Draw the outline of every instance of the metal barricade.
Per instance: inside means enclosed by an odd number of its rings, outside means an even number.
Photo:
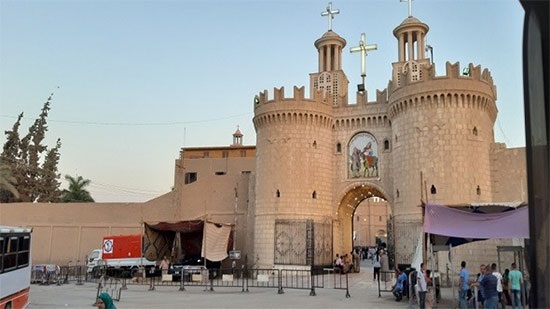
[[[393,271],[380,271],[380,276],[378,276],[377,284],[378,286],[378,296],[381,297],[381,292],[392,292],[393,282],[394,284],[395,272]]]
[[[96,298],[103,292],[105,292],[109,294],[113,300],[120,301],[121,297],[122,284],[121,279],[104,276],[102,276],[99,281],[97,290],[96,294]]]

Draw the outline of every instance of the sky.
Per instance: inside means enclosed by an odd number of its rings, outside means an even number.
[[[96,202],[143,202],[170,191],[174,181],[174,164],[182,147],[226,146],[232,143],[232,135],[238,127],[244,135],[243,145],[256,145],[253,121],[253,97],[267,88],[272,98],[273,87],[285,87],[287,96],[291,96],[293,86],[304,86],[309,94],[309,73],[317,72],[317,52],[313,43],[328,30],[328,18],[321,16],[329,1],[309,0],[204,0],[198,1],[66,0],[0,1],[0,129],[11,130],[18,114],[25,113],[19,133],[24,136],[50,94],[54,92],[45,142],[51,148],[59,137],[62,143],[58,168],[60,175],[81,176],[92,181],[88,189]],[[414,0],[412,4],[412,15],[428,25],[427,43],[432,46],[437,75],[445,75],[445,62],[460,62],[461,68],[471,63],[490,70],[498,91],[497,106],[499,113],[494,129],[496,142],[503,142],[509,147],[523,147],[525,143],[521,50],[524,12],[518,0]],[[333,18],[332,30],[348,41],[342,59],[343,69],[349,80],[350,101],[354,101],[356,85],[361,82],[361,62],[359,54],[349,52],[349,48],[357,46],[362,32],[366,34],[367,44],[377,44],[377,50],[368,53],[366,64],[366,85],[370,101],[374,101],[376,89],[385,90],[391,77],[391,63],[397,61],[397,41],[392,32],[408,15],[408,3],[397,0],[332,0],[332,8],[341,12]],[[0,135],[0,143],[5,144],[5,135]],[[64,180],[61,187],[68,188]]]

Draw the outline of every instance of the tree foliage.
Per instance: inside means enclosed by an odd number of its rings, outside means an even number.
[[[73,202],[94,202],[94,200],[91,196],[89,192],[85,189],[92,181],[85,179],[81,176],[73,177],[67,174],[65,177],[69,184],[69,190],[63,190],[61,200],[68,203]]]
[[[20,139],[19,130],[23,116],[23,112],[19,115],[11,130],[5,131],[6,139],[0,158],[1,163],[8,171],[2,172],[2,183],[7,182],[13,186],[15,190],[3,185],[0,189],[0,202],[57,202],[60,198],[60,176],[57,167],[59,161],[61,142],[57,140],[55,147],[50,149],[42,143],[48,130],[47,119],[53,95],[52,93],[44,104],[39,116],[29,128],[28,133]]]
[[[15,177],[12,175],[11,170],[9,166],[1,162],[0,167],[0,190],[12,195],[16,198],[19,198],[19,193],[16,187],[17,182],[16,181]]]

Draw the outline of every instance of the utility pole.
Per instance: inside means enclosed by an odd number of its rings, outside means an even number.
[[[235,200],[234,205],[234,215],[233,236],[233,243],[232,248],[233,254],[236,250],[236,240],[237,234],[236,236],[237,219],[238,199],[238,183],[235,184],[234,191]],[[236,261],[237,260],[233,259],[232,264],[232,268],[235,269],[236,267]]]

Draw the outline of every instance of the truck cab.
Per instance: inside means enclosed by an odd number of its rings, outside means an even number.
[[[87,272],[90,273],[93,271],[93,268],[100,265],[101,257],[102,256],[101,254],[102,250],[100,249],[93,249],[88,256],[87,265]]]

